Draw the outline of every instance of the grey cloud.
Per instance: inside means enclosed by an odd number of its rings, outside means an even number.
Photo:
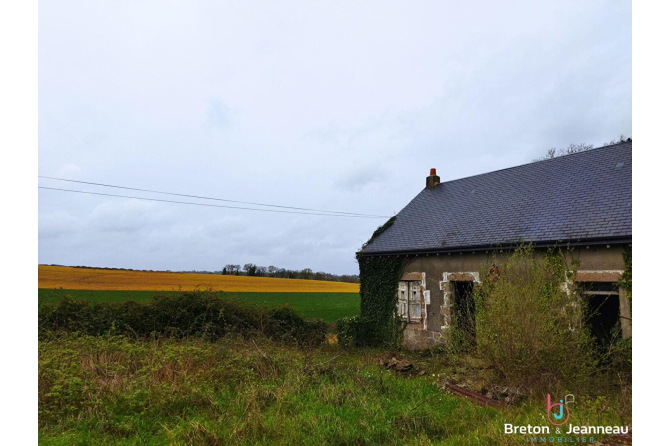
[[[210,101],[207,111],[207,121],[210,126],[220,129],[224,129],[230,125],[231,117],[231,110],[224,105],[222,101],[218,99],[213,99],[215,100]]]
[[[88,224],[92,230],[104,232],[121,232],[126,234],[141,231],[148,231],[163,221],[158,214],[161,213],[159,205],[143,201],[129,200],[111,201],[103,203],[95,207],[88,218]]]
[[[66,1],[39,5],[39,174],[247,201],[387,215],[399,210],[423,188],[428,169],[435,166],[444,181],[528,162],[550,148],[580,142],[600,144],[624,133],[632,137],[631,3],[522,1],[513,8],[503,3],[428,2],[420,8],[388,2],[298,5],[224,3],[211,1],[168,4],[154,0],[141,3],[85,3]],[[41,190],[39,204],[39,262],[161,269],[217,269],[227,263],[253,263],[345,273],[357,272],[354,253],[384,219],[351,219],[136,202],[108,197],[82,196]],[[57,187],[57,183],[40,180],[40,184]]]
[[[357,167],[352,168],[352,172],[347,174],[343,177],[336,181],[336,186],[342,188],[347,191],[359,192],[367,186],[371,184],[376,184],[386,181],[389,177],[387,170],[383,165],[371,165],[373,166]]]
[[[38,227],[39,239],[45,241],[54,238],[63,237],[75,233],[80,230],[82,225],[80,221],[69,213],[61,210],[56,210],[49,212],[43,212],[39,214]]]

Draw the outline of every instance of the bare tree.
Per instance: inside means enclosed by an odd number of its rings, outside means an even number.
[[[595,147],[591,144],[582,143],[578,144],[570,143],[567,147],[559,149],[553,148],[549,149],[544,156],[539,158],[533,159],[533,162],[556,158],[562,156],[581,152],[591,150]],[[632,139],[623,134],[621,134],[618,139],[614,139],[608,142],[606,142],[602,145],[605,146],[627,141],[631,143]]]
[[[611,145],[623,142],[632,142],[632,139],[624,134],[621,134],[618,139],[614,139],[608,142],[607,141],[602,145],[604,146]]]
[[[247,276],[254,276],[256,273],[256,265],[249,263],[244,265],[243,269],[245,272]]]
[[[242,270],[246,275],[251,276],[273,277],[280,278],[303,279],[307,279],[327,281],[334,281],[355,283],[359,283],[359,277],[356,275],[337,275],[321,271],[315,272],[309,268],[305,268],[301,270],[295,270],[280,268],[273,265],[268,267],[260,266],[250,263],[248,263],[243,266],[232,264],[226,264],[222,269],[222,275],[239,275]]]
[[[312,279],[313,275],[313,271],[309,268],[305,268],[299,272],[299,276],[301,279],[305,279],[309,280]]]
[[[534,159],[534,162],[540,161],[570,154],[586,151],[590,150],[594,148],[594,144],[586,144],[584,143],[576,144],[573,143],[562,149],[551,148],[547,152],[543,157]]]
[[[225,265],[225,266],[223,270],[223,274],[226,275],[238,275],[239,273],[239,265],[229,264]]]

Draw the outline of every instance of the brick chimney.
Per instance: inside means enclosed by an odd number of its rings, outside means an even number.
[[[440,184],[440,178],[436,173],[436,169],[431,167],[430,174],[426,179],[426,189],[431,189],[435,187]]]

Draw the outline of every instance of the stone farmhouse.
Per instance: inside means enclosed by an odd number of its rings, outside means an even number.
[[[623,142],[590,150],[442,183],[434,168],[426,179],[426,187],[398,213],[393,224],[361,249],[358,256],[394,256],[406,258],[404,272],[398,285],[397,314],[408,323],[404,333],[404,344],[411,348],[426,348],[442,340],[446,330],[450,330],[452,317],[472,296],[473,286],[480,282],[480,267],[490,265],[493,254],[500,261],[521,243],[530,243],[538,251],[556,247],[566,248],[567,256],[579,259],[579,266],[572,279],[589,304],[600,309],[597,323],[602,331],[620,322],[622,337],[630,337],[632,333],[630,302],[625,290],[617,284],[625,266],[623,252],[632,247],[632,140]]]

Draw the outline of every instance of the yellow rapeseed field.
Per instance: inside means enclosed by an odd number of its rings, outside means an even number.
[[[38,287],[51,289],[55,288],[89,290],[182,291],[204,290],[211,289],[216,291],[237,292],[320,292],[359,293],[359,284],[308,280],[204,274],[130,271],[65,267],[38,265]]]

